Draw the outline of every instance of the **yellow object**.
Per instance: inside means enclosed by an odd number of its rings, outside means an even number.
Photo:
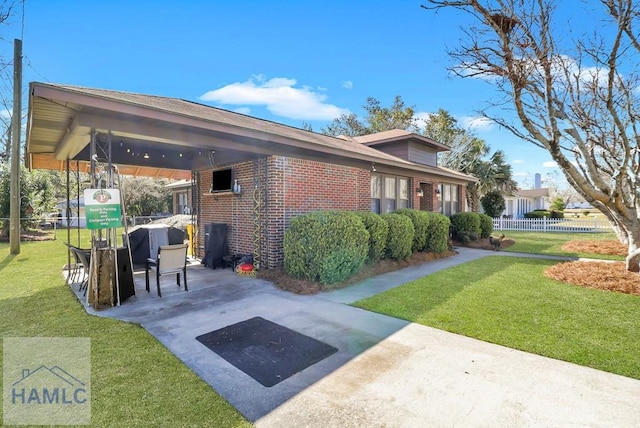
[[[188,254],[193,257],[194,256],[194,252],[193,241],[194,241],[193,236],[193,228],[194,228],[192,224],[187,224],[186,226],[186,230],[188,238]]]

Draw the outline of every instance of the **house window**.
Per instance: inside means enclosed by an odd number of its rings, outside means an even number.
[[[440,194],[439,195],[439,211],[445,215],[449,216],[456,213],[460,211],[459,196],[459,185],[449,184],[440,184],[439,187]]]
[[[388,213],[400,208],[408,208],[409,204],[409,180],[403,177],[389,176],[384,176],[375,174],[371,176],[371,211],[377,213]]]
[[[380,213],[381,203],[381,177],[378,175],[371,175],[371,211],[373,212]]]
[[[176,213],[174,214],[190,214],[190,208],[188,205],[188,201],[187,192],[181,192],[176,194]]]

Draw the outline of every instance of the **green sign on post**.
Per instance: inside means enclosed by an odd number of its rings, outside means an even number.
[[[120,193],[118,189],[85,189],[84,193],[86,224],[88,229],[101,229],[112,228],[122,226],[122,220],[120,200]]]

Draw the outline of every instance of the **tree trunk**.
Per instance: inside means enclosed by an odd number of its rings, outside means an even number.
[[[640,273],[640,249],[637,245],[638,241],[636,238],[639,233],[631,234],[628,235],[629,239],[629,245],[628,254],[626,258],[626,270],[631,272]]]

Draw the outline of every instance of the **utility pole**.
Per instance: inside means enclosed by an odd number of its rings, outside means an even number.
[[[20,184],[20,145],[21,123],[21,109],[22,67],[22,41],[19,39],[14,39],[14,86],[13,101],[11,161],[10,202],[10,255],[18,255],[20,252],[20,210],[21,205]]]

